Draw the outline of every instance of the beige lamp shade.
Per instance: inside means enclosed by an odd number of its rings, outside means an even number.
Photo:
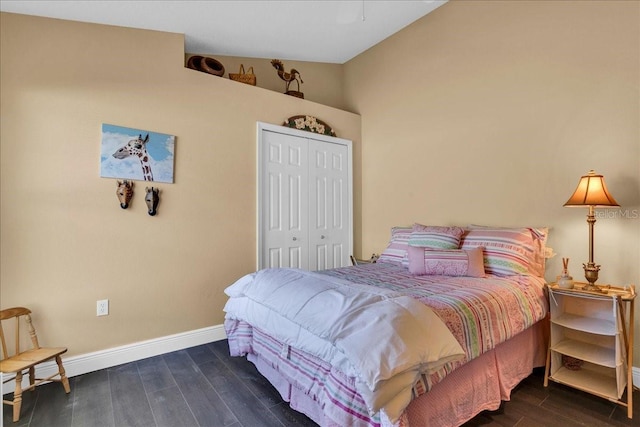
[[[576,189],[573,194],[564,205],[565,207],[580,206],[620,206],[609,193],[605,184],[603,175],[596,174],[592,169],[587,175],[582,176]]]

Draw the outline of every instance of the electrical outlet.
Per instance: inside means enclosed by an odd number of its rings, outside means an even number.
[[[104,316],[109,314],[109,302],[108,298],[103,300],[98,300],[97,303],[97,316]]]

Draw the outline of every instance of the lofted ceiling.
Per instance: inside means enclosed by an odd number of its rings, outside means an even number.
[[[25,1],[1,0],[0,11],[39,16],[185,34],[185,53],[262,58],[274,58],[342,64],[444,4],[446,0],[414,0],[410,1],[358,0],[332,1],[328,0],[198,1],[157,1],[145,0],[131,1],[97,0],[77,1],[33,0]]]

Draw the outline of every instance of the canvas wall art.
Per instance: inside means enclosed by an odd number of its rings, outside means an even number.
[[[101,153],[101,177],[170,183],[174,183],[174,166],[175,136],[151,131],[124,127],[108,124],[102,124]]]

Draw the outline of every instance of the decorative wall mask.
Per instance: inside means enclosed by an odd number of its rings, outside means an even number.
[[[127,209],[129,205],[130,200],[132,199],[133,193],[133,185],[134,185],[132,181],[124,180],[123,181],[117,180],[117,196],[120,202],[120,207],[123,209]]]
[[[159,189],[152,187],[145,187],[146,192],[145,201],[147,205],[148,209],[148,214],[151,216],[155,216],[157,212],[157,206],[159,202]]]

